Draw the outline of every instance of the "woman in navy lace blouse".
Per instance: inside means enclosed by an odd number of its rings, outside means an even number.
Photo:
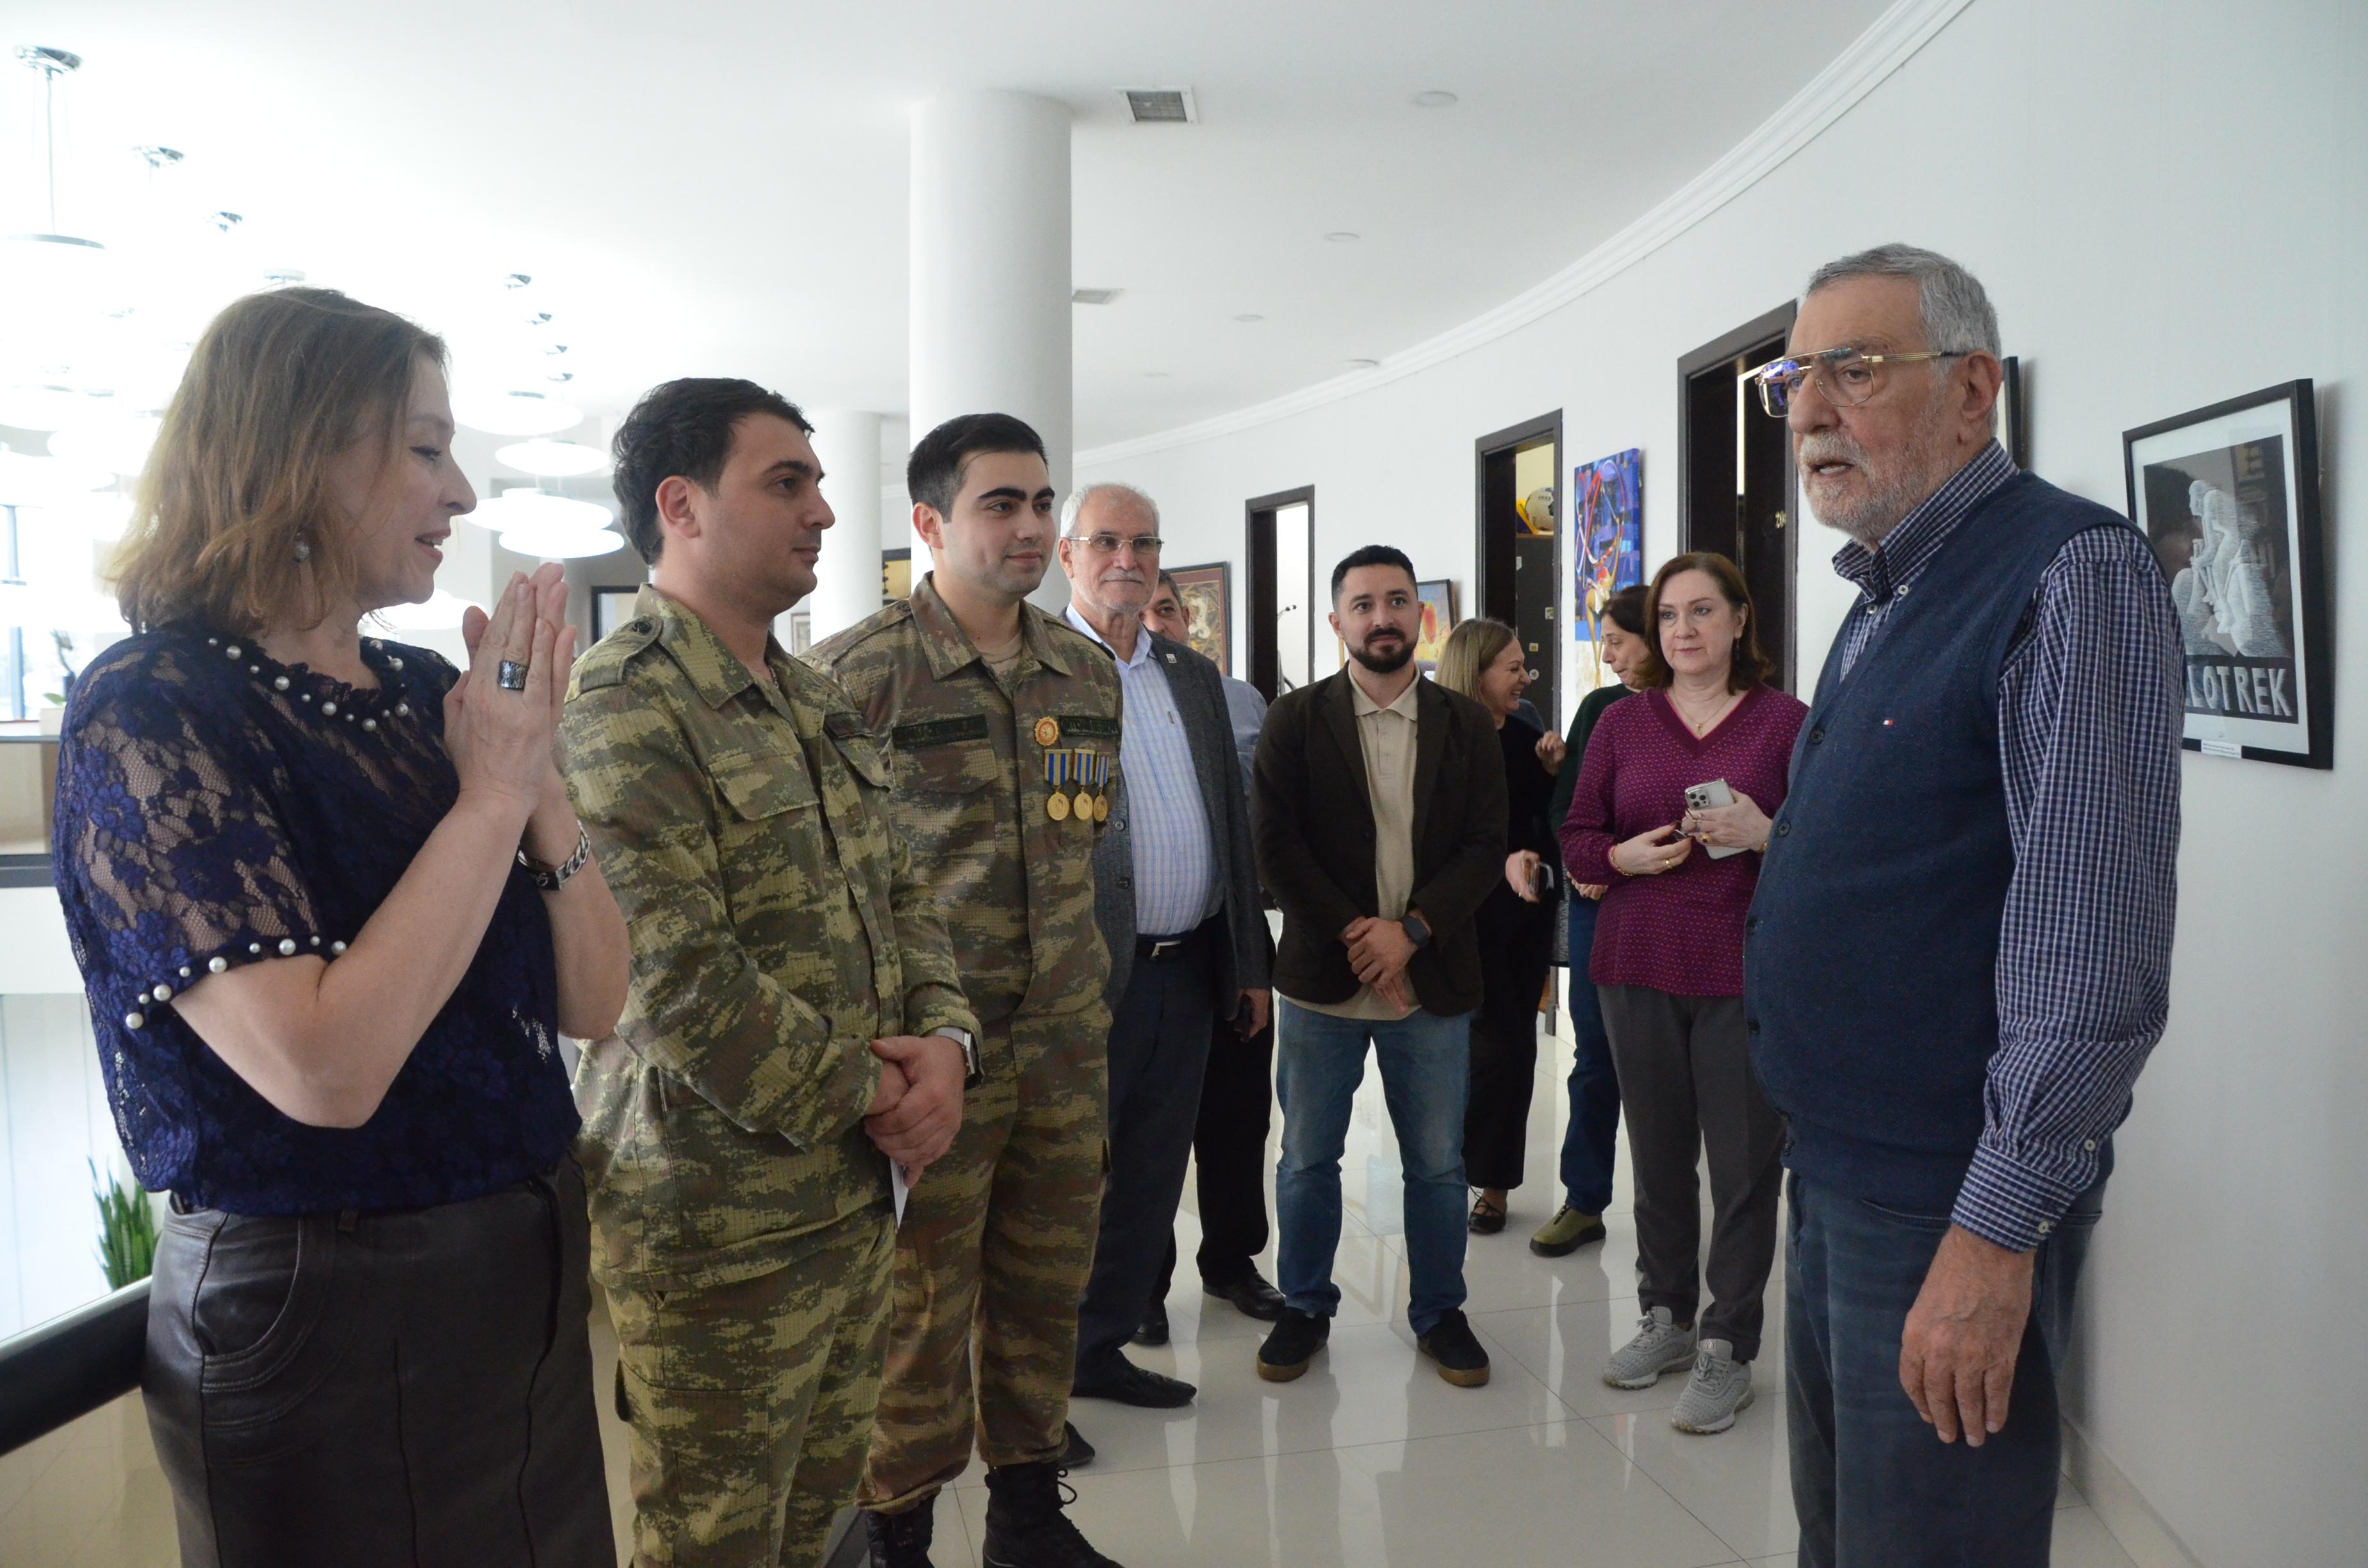
[[[614,1563],[590,1382],[584,1199],[567,1152],[576,1128],[558,1039],[606,1035],[624,1004],[628,958],[623,923],[570,813],[551,755],[573,647],[555,566],[513,583],[491,619],[471,611],[466,676],[432,653],[360,635],[364,614],[430,596],[441,542],[475,498],[453,460],[441,342],[401,318],[324,290],[293,289],[239,301],[210,327],[165,416],[118,574],[131,636],[94,662],[75,688],[60,757],[54,863],[120,1136],[142,1183],[174,1199],[155,1260],[145,1386],[153,1434],[176,1500],[184,1561],[210,1563]]]

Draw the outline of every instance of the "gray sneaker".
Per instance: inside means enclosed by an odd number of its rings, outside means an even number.
[[[1640,1322],[1640,1333],[1610,1358],[1601,1378],[1611,1387],[1633,1390],[1652,1387],[1665,1371],[1685,1367],[1694,1359],[1696,1349],[1695,1330],[1675,1326],[1669,1308],[1656,1306]]]
[[[1693,1368],[1672,1417],[1672,1425],[1680,1431],[1711,1435],[1732,1427],[1739,1412],[1753,1402],[1750,1364],[1733,1360],[1731,1343],[1716,1338],[1702,1340]]]

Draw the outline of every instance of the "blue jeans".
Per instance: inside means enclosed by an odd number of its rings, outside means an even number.
[[[2035,1256],[2032,1309],[2017,1360],[2005,1427],[1977,1449],[1941,1442],[1918,1415],[1898,1380],[1904,1324],[1950,1221],[1887,1210],[1790,1175],[1786,1343],[1792,1485],[1800,1528],[1799,1568],[2044,1568],[2049,1560],[2061,1441],[2055,1373],[2064,1356],[2076,1282],[2101,1206],[2102,1177],[2077,1200]]]
[[[1317,1013],[1277,996],[1278,1096],[1285,1119],[1277,1174],[1278,1285],[1292,1310],[1327,1318],[1337,1313],[1340,1293],[1331,1278],[1342,1219],[1340,1165],[1354,1095],[1361,1081],[1369,1040],[1378,1059],[1384,1094],[1404,1167],[1404,1206],[1411,1281],[1410,1324],[1420,1335],[1466,1300],[1463,1274],[1467,1194],[1462,1144],[1468,1091],[1470,1014],[1443,1017],[1418,1011],[1395,1022],[1352,1019]]]
[[[1567,1084],[1569,1115],[1560,1157],[1560,1175],[1568,1206],[1582,1213],[1601,1214],[1611,1202],[1616,1143],[1621,1105],[1620,1090],[1596,988],[1587,975],[1600,903],[1575,896],[1568,899],[1568,960],[1570,967],[1570,1017],[1576,1055]]]

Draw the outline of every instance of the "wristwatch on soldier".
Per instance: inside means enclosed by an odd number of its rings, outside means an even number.
[[[1419,915],[1409,913],[1398,922],[1417,950],[1425,948],[1431,938],[1431,930]]]
[[[966,1071],[963,1087],[966,1093],[983,1082],[983,1073],[980,1066],[975,1042],[970,1032],[954,1026],[944,1026],[932,1031],[933,1035],[956,1040],[962,1047]]]

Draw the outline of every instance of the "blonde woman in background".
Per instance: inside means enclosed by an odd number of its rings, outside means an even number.
[[[1517,713],[1531,678],[1514,630],[1494,619],[1472,619],[1456,626],[1444,645],[1436,677],[1441,686],[1479,701],[1496,722],[1502,747],[1508,802],[1506,879],[1477,913],[1484,999],[1472,1026],[1470,1093],[1463,1132],[1467,1181],[1478,1190],[1468,1222],[1472,1233],[1492,1235],[1505,1228],[1508,1193],[1523,1179],[1523,1151],[1535,1069],[1538,1006],[1551,964],[1559,862],[1548,813],[1549,799],[1565,752],[1562,737],[1540,730]]]

